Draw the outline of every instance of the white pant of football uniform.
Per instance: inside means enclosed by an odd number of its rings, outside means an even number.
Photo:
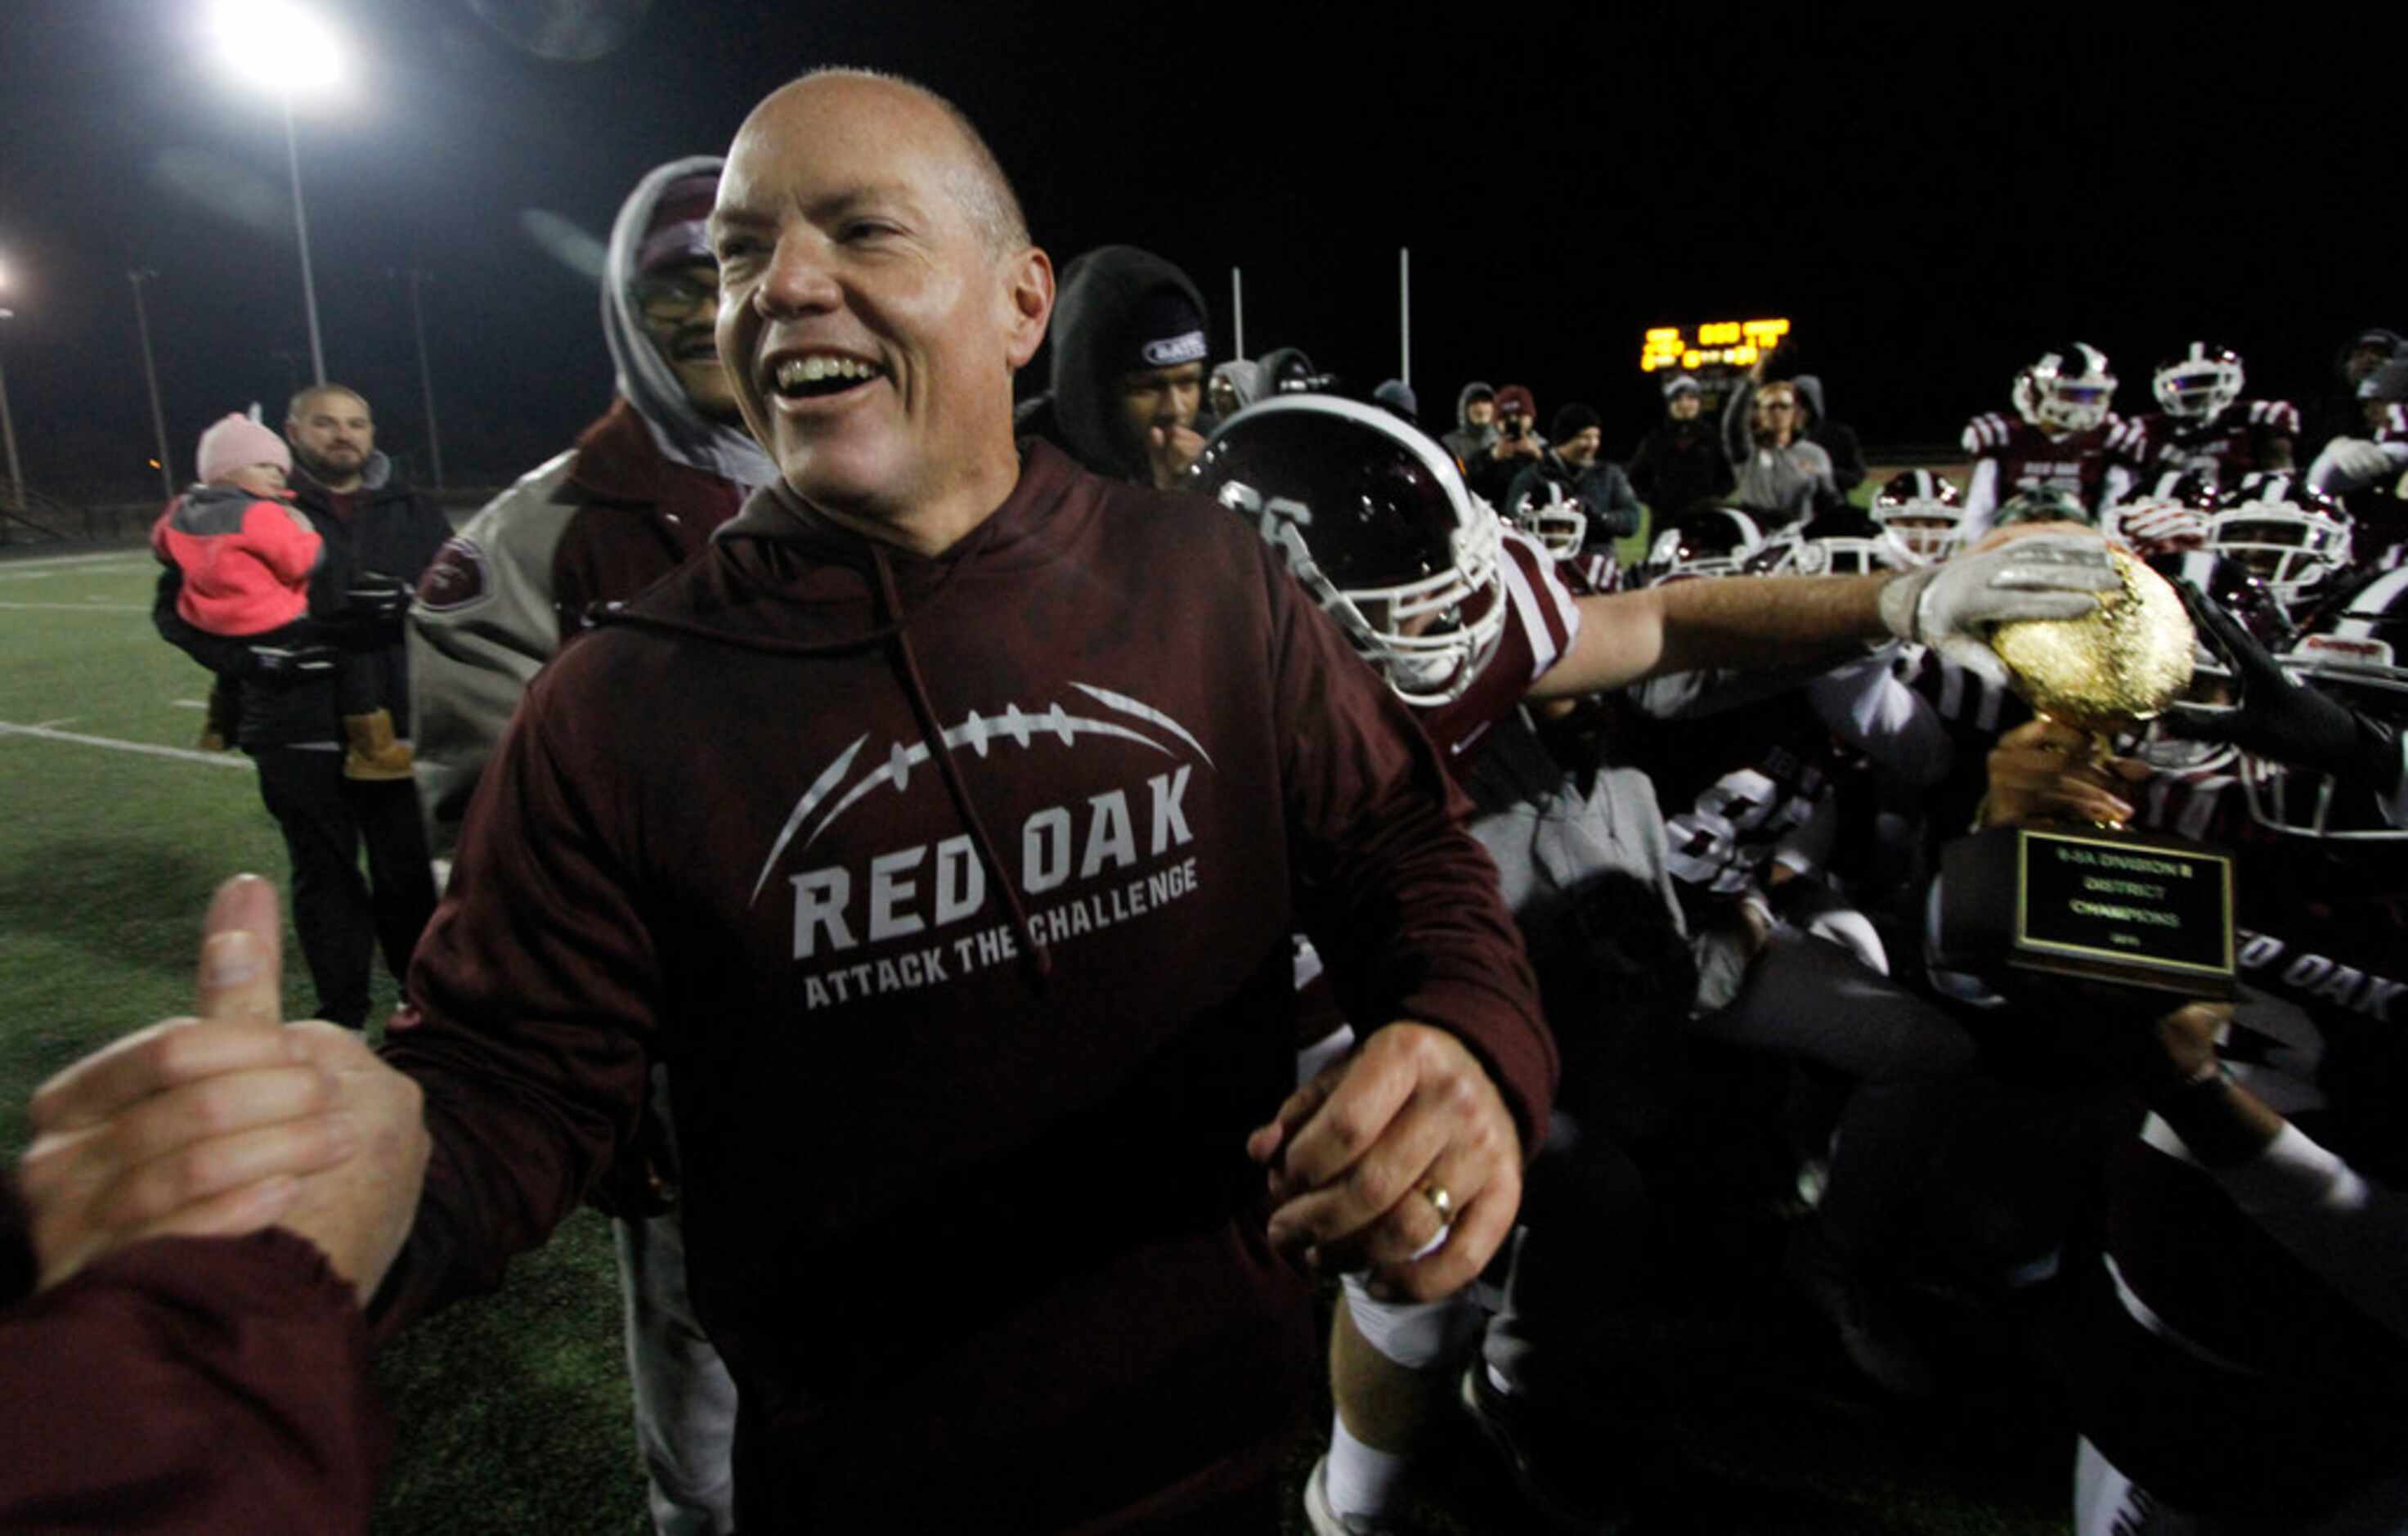
[[[613,1219],[613,1227],[638,1441],[648,1472],[650,1509],[658,1536],[730,1536],[734,1529],[732,1456],[738,1392],[724,1362],[699,1327],[688,1294],[685,1252],[680,1214],[673,1211],[646,1220]],[[655,1067],[652,1082],[653,1107],[673,1151],[674,1140],[665,1072]]]

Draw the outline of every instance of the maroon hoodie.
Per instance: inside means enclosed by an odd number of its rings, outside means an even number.
[[[411,1242],[379,1303],[382,1328],[497,1281],[506,1257],[542,1240],[634,1133],[652,1056],[671,1063],[694,1299],[743,1393],[736,1471],[745,1529],[1120,1529],[1268,1477],[1316,1375],[1305,1285],[1267,1250],[1264,1179],[1241,1147],[1293,1085],[1291,931],[1314,938],[1351,1018],[1423,1020],[1453,1029],[1491,1067],[1532,1146],[1542,1133],[1556,1063],[1514,930],[1437,753],[1248,525],[1205,500],[1103,481],[1031,442],[1014,493],[981,528],[933,560],[875,544],[826,523],[779,486],[756,495],[712,546],[540,675],[468,811],[450,893],[419,948],[409,988],[429,1017],[390,1052],[424,1087],[437,1152]]]

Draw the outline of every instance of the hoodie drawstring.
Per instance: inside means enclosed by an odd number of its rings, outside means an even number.
[[[909,639],[890,566],[882,546],[872,540],[869,547],[887,623],[883,636],[891,647],[912,710],[957,812],[969,834],[990,878],[998,886],[1037,982],[1041,985],[1053,971],[1050,949],[1037,935],[1014,884],[995,848],[945,740]]]

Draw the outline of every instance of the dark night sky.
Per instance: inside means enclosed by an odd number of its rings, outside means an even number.
[[[1427,414],[1443,414],[1466,377],[1533,384],[1544,415],[1568,397],[1591,400],[1626,448],[1654,410],[1635,359],[1644,326],[1786,314],[1830,387],[1834,410],[1875,444],[1947,441],[2042,344],[2074,335],[2106,347],[2127,383],[2119,406],[2144,409],[2150,362],[2200,332],[2242,349],[2257,393],[2323,395],[2333,347],[2357,326],[2403,320],[2387,216],[2399,176],[2383,77],[2260,27],[2227,44],[2046,18],[1953,36],[1832,15],[1782,35],[1740,36],[1704,7],[1698,26],[1560,22],[1524,7],[1500,43],[1486,7],[1437,11],[1288,7],[1261,22],[1188,7],[1154,24],[1133,7],[657,2],[621,49],[594,64],[551,63],[516,47],[465,0],[326,0],[370,65],[343,108],[304,117],[303,166],[330,372],[370,395],[388,448],[423,443],[401,266],[429,266],[429,341],[451,478],[506,478],[557,451],[606,401],[610,380],[591,288],[523,233],[522,210],[546,208],[599,236],[639,174],[673,155],[721,151],[752,101],[815,63],[863,63],[911,75],[955,97],[989,135],[1056,262],[1111,239],[1150,246],[1187,266],[1215,303],[1216,352],[1226,352],[1227,267],[1245,266],[1249,352],[1292,343],[1364,387],[1396,369],[1395,248],[1413,247],[1415,378]],[[252,398],[280,399],[307,352],[275,105],[223,79],[201,36],[201,0],[14,0],[0,19],[0,257],[16,278],[0,347],[32,484],[141,486],[150,438],[125,269],[146,266],[172,445],[185,467],[199,426]],[[561,10],[576,0],[486,0],[483,9]]]

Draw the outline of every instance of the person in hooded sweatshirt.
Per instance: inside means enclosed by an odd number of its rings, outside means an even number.
[[[957,108],[918,86],[865,71],[822,69],[770,94],[736,135],[710,225],[723,281],[718,344],[747,419],[781,472],[693,559],[561,653],[533,682],[472,799],[450,886],[410,977],[423,1022],[332,1077],[323,1113],[296,1113],[271,1073],[167,1054],[161,1094],[91,1096],[93,1178],[41,1192],[35,1227],[123,1221],[94,1196],[140,1148],[112,1133],[129,1113],[165,1134],[208,1111],[191,1157],[265,1122],[292,1128],[244,1171],[299,1183],[279,1223],[316,1242],[368,1304],[378,1336],[494,1284],[634,1147],[654,1059],[669,1066],[695,1305],[738,1385],[736,1502],[743,1530],[1220,1531],[1275,1529],[1279,1474],[1318,1375],[1309,1269],[1359,1266],[1411,1299],[1457,1291],[1498,1252],[1519,1208],[1523,1149],[1544,1139],[1556,1063],[1518,939],[1435,747],[1251,525],[1206,497],[1102,476],[1014,430],[1010,376],[1035,355],[1054,306],[1053,270],[994,159]],[[1293,933],[1312,936],[1349,1016],[1380,1021],[1342,1068],[1296,1090]],[[321,1162],[311,1128],[334,1115],[376,1153]]]
[[[538,669],[590,626],[597,610],[630,599],[699,552],[752,490],[775,479],[776,469],[747,432],[714,342],[720,280],[705,230],[724,162],[694,156],[655,167],[627,197],[612,227],[601,299],[603,330],[618,372],[612,403],[570,449],[536,469],[474,516],[445,547],[423,581],[409,628],[423,796],[437,852],[452,851],[468,801],[526,685]],[[697,1323],[688,1296],[681,1233],[671,1201],[676,1168],[665,1071],[658,1070],[641,1153],[595,1193],[613,1217],[638,1442],[649,1471],[651,1513],[662,1536],[731,1532],[735,1385]]]
[[[1663,384],[1665,414],[1638,445],[1628,460],[1627,476],[1635,491],[1652,511],[1658,525],[1703,503],[1712,504],[1729,495],[1735,484],[1733,467],[1713,423],[1706,418],[1700,387],[1695,377],[1680,373]]]
[[[1130,245],[1101,247],[1072,260],[1062,271],[1053,327],[1049,390],[1018,407],[1016,431],[1051,441],[1090,471],[1159,489],[1173,485],[1201,453],[1206,438],[1197,428],[1204,390],[1208,317],[1200,291],[1175,264]]]
[[[1456,409],[1456,428],[1440,436],[1442,443],[1461,466],[1468,467],[1475,457],[1483,454],[1497,440],[1499,431],[1496,419],[1496,390],[1482,380],[1467,383],[1459,393]]]

